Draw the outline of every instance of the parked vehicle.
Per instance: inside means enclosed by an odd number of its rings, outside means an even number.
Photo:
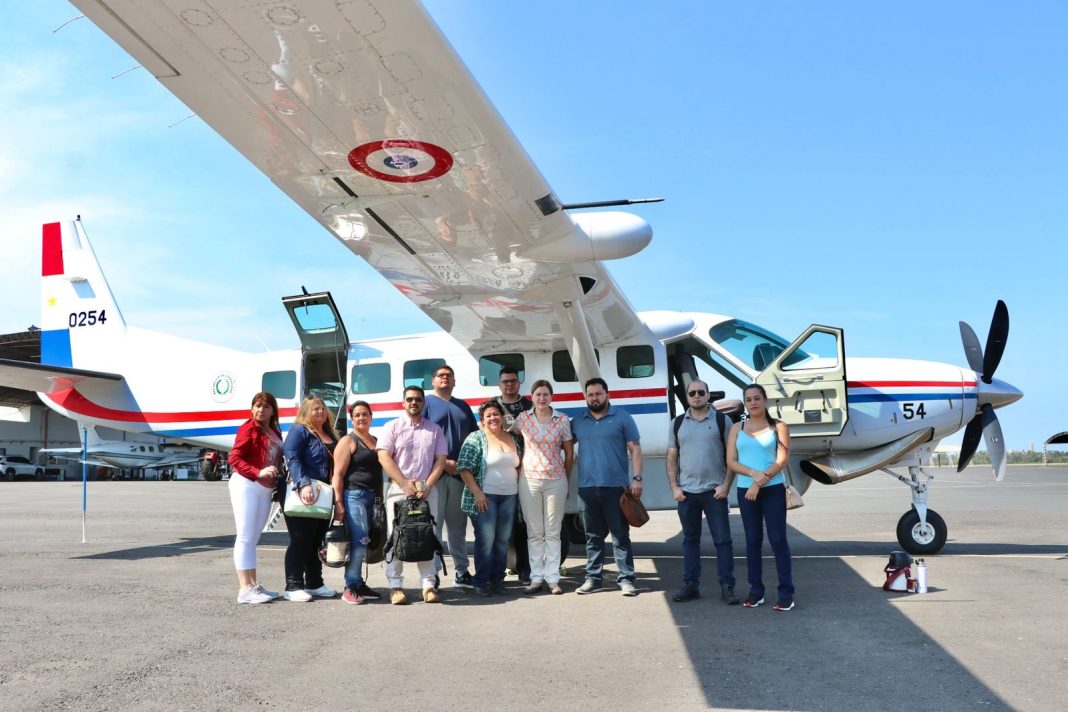
[[[12,481],[17,477],[31,477],[35,480],[40,481],[44,479],[45,473],[43,468],[34,464],[27,458],[21,456],[11,455],[0,455],[0,471],[5,481]]]

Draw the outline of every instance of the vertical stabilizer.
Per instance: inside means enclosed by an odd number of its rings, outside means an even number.
[[[105,355],[120,344],[125,334],[126,326],[79,219],[70,222],[44,224],[42,233],[41,364],[68,367],[92,367],[94,354]]]

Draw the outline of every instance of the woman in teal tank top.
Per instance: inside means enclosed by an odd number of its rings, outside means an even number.
[[[764,603],[765,589],[762,574],[762,551],[765,526],[775,558],[778,581],[776,611],[788,611],[794,607],[794,590],[791,556],[786,530],[786,503],[783,471],[788,464],[790,440],[787,424],[772,418],[766,411],[767,396],[763,386],[752,384],[744,388],[743,397],[748,416],[743,422],[732,427],[727,444],[728,489],[737,474],[737,498],[746,538],[746,555],[750,592],[744,603],[745,607],[754,608]]]

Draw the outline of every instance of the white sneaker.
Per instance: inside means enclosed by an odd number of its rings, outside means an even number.
[[[305,590],[294,590],[292,591],[285,591],[284,596],[285,600],[295,602],[308,602],[312,600],[312,595]]]
[[[266,589],[262,584],[257,582],[253,587],[256,592],[269,596],[271,601],[279,598],[281,594]]]
[[[315,598],[332,598],[337,595],[337,591],[325,585],[315,589],[305,589],[306,593]]]
[[[260,592],[255,588],[250,586],[241,590],[237,597],[237,604],[259,604],[268,602],[274,600],[269,596]]]

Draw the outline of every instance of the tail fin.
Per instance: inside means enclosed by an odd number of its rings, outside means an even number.
[[[53,366],[90,368],[109,354],[125,337],[126,325],[86,235],[79,216],[77,220],[66,223],[50,223],[43,226],[42,244],[41,363]]]

